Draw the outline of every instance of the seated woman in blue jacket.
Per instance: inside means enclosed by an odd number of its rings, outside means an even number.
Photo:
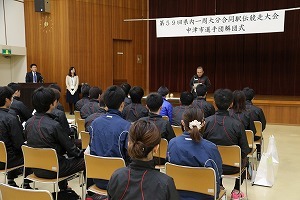
[[[222,173],[222,160],[219,152],[216,145],[209,141],[202,138],[201,134],[203,131],[205,124],[203,112],[200,109],[190,108],[183,113],[183,117],[181,123],[182,128],[184,132],[181,136],[176,137],[170,140],[168,147],[167,156],[167,160],[171,163],[179,165],[197,167],[210,167],[215,170],[217,186],[217,194],[219,194],[220,188],[220,181]],[[184,191],[179,191],[179,193],[181,200],[190,200],[195,199],[200,200],[215,199],[211,196],[199,193]]]
[[[121,168],[115,171],[110,180],[107,188],[108,194],[108,199],[113,200],[139,200],[144,199],[167,200],[180,200],[172,178],[156,170],[155,169],[153,157],[153,153],[158,151],[158,149],[161,138],[160,134],[155,124],[146,120],[140,119],[132,125],[129,132],[128,153],[132,160],[128,167]]]

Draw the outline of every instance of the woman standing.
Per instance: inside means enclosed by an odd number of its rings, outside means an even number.
[[[78,90],[79,80],[78,75],[77,77],[75,67],[71,67],[70,66],[68,75],[66,77],[66,88],[67,86],[66,100],[69,105],[70,110],[70,114],[73,115],[74,115],[74,107],[79,98],[79,94],[77,90]]]

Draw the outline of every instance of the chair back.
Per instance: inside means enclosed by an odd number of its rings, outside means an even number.
[[[166,159],[168,144],[168,142],[165,138],[161,138],[160,145],[159,143],[159,148],[156,154],[155,152],[153,155],[155,157],[162,158]]]
[[[20,199],[29,200],[53,200],[52,196],[50,192],[45,190],[31,190],[19,188],[14,187],[6,185],[2,183],[1,182],[0,187],[2,200],[22,200]]]
[[[35,148],[24,145],[22,145],[22,149],[24,158],[24,167],[27,168],[34,168],[43,169],[51,171],[58,172],[59,170],[58,160],[56,150],[55,150],[51,148]]]
[[[241,167],[241,150],[239,146],[235,145],[229,146],[225,146],[217,145],[219,152],[221,156],[223,165],[226,165],[236,167]]]
[[[182,135],[183,132],[181,126],[176,126],[172,125],[173,130],[176,136],[176,137]]]
[[[162,116],[162,119],[169,121],[169,117],[167,116]]]
[[[80,113],[80,111],[74,111],[75,118],[75,122],[76,126],[79,118],[80,119],[81,118]]]
[[[7,164],[7,153],[5,143],[2,141],[0,141],[0,162],[1,162],[5,163],[5,167]]]
[[[256,136],[262,137],[262,123],[259,121],[254,121],[254,123],[256,130]]]
[[[210,195],[216,197],[216,177],[214,169],[210,168],[200,167],[194,167],[184,166],[173,164],[167,162],[165,165],[166,170],[166,174],[170,176],[174,179],[175,185],[177,190],[182,190],[196,192],[205,194]]]
[[[81,118],[77,120],[77,130],[79,134],[81,131],[85,131],[85,119],[81,119]]]
[[[91,178],[109,180],[114,171],[118,169],[126,166],[125,162],[122,158],[116,157],[106,157],[96,156],[88,154],[85,154],[84,156],[86,168],[86,178]]]
[[[245,130],[248,143],[250,149],[251,147],[251,150],[254,146],[254,135],[252,130]]]
[[[89,132],[83,131],[80,132],[80,136],[82,143],[82,149],[86,149],[88,146],[90,142],[90,137]]]

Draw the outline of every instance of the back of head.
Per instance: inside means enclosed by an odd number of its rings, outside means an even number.
[[[189,132],[190,134],[190,136],[193,141],[200,142],[201,138],[200,135],[202,132],[204,128],[205,123],[204,122],[204,115],[201,109],[191,108],[186,109],[183,114],[184,130]]]
[[[141,100],[144,95],[144,91],[141,87],[137,86],[134,86],[134,87],[130,89],[129,94],[131,98],[133,104],[134,103],[141,103]]]
[[[180,96],[180,101],[182,105],[188,106],[192,104],[194,98],[192,93],[187,91],[183,92],[182,92]]]
[[[54,88],[51,88],[55,94],[55,98],[58,102],[60,98],[60,91]]]
[[[52,89],[43,87],[40,87],[33,92],[32,97],[32,103],[35,110],[39,113],[45,113],[50,109],[50,105],[53,104],[56,99],[54,91]]]
[[[91,87],[89,87],[91,86],[87,84],[83,84],[81,88],[81,92],[83,97],[88,97],[89,95],[89,91]]]
[[[147,158],[147,156],[153,149],[153,148],[159,144],[161,139],[161,135],[155,124],[152,122],[141,119],[141,120],[136,121],[131,127],[129,133],[129,138],[128,153],[131,158],[136,159],[140,159]]]
[[[227,89],[219,89],[214,92],[214,100],[216,105],[219,110],[223,110],[223,111],[227,110],[230,106],[233,100],[233,95],[231,90]]]
[[[114,86],[110,86],[104,93],[104,97],[103,95],[105,105],[110,109],[119,109],[121,105],[125,98],[125,94],[123,90],[119,86],[113,85]]]
[[[101,94],[102,94],[102,90],[98,87],[91,87],[89,91],[89,95],[90,99],[98,99]]]
[[[245,95],[247,101],[250,101],[254,98],[255,94],[254,90],[252,88],[246,87],[242,90]]]
[[[151,112],[157,112],[162,105],[163,103],[163,99],[161,95],[157,93],[151,93],[147,96],[146,100],[146,104],[147,106]]]
[[[16,91],[20,91],[21,87],[18,83],[17,83],[12,82],[7,85],[7,86],[12,89],[15,94]]]
[[[0,107],[4,106],[6,102],[6,99],[10,99],[11,100],[14,93],[12,89],[11,88],[7,86],[2,86],[4,87],[0,87]]]
[[[165,97],[169,92],[168,88],[164,86],[161,86],[158,90],[157,92],[162,96]]]
[[[131,85],[127,83],[122,83],[120,86],[124,92],[127,97],[131,88]]]
[[[54,83],[55,84],[51,84],[50,83],[49,88],[53,88],[59,91],[60,93],[61,91],[61,89],[59,85]]]
[[[197,96],[205,96],[207,92],[207,86],[204,84],[199,84],[198,86],[197,84],[196,90]]]
[[[240,90],[235,90],[233,93],[233,104],[232,109],[236,112],[240,113],[246,109],[246,99],[244,93]]]

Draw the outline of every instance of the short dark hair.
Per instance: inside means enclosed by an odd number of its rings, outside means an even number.
[[[156,146],[160,143],[161,139],[161,135],[158,129],[154,123],[153,122],[142,119],[138,120],[138,121],[134,122],[129,131],[129,138],[128,153],[131,158],[135,159],[139,159],[146,158],[147,156],[154,148]]]
[[[91,88],[89,84],[83,84],[81,87],[81,92],[83,97],[88,97],[89,96],[89,92],[90,88]]]
[[[12,82],[7,85],[7,86],[12,89],[15,94],[16,91],[20,91],[21,87],[18,83],[17,83]]]
[[[120,86],[124,92],[127,97],[131,88],[131,85],[128,83],[122,83]]]
[[[89,91],[89,95],[90,99],[97,99],[100,97],[98,96],[102,94],[102,89],[98,87],[94,87],[96,86],[92,87],[91,87]]]
[[[233,95],[231,90],[227,89],[219,89],[214,92],[214,100],[216,105],[219,110],[227,110],[231,104],[233,100]]]
[[[161,86],[158,90],[157,92],[162,96],[164,97],[165,96],[169,93],[169,89],[165,86]]]
[[[151,112],[157,112],[162,105],[163,103],[163,99],[161,95],[157,93],[151,93],[147,96],[146,100],[146,104],[147,106]]]
[[[35,110],[39,113],[45,113],[50,109],[50,105],[53,104],[56,99],[55,94],[53,90],[54,89],[46,88],[42,86],[34,91],[32,95],[32,103]]]
[[[59,85],[55,83],[52,84],[51,85],[50,83],[49,88],[52,88],[58,90],[60,93],[61,91],[61,89]]]
[[[205,96],[205,95],[207,92],[207,86],[204,84],[198,84],[196,88],[197,97],[198,96]]]
[[[187,91],[183,92],[182,92],[180,96],[180,101],[182,105],[188,106],[192,104],[194,98],[192,93]]]
[[[246,101],[245,94],[240,90],[235,90],[233,93],[233,104],[232,108],[235,112],[240,113],[245,110],[246,110]]]
[[[105,105],[110,109],[119,109],[121,105],[125,98],[125,92],[122,90],[120,86],[112,85],[114,86],[110,86],[104,93],[104,95],[103,97]]]
[[[54,88],[50,88],[54,91],[55,95],[55,98],[58,102],[60,98],[60,94],[59,90],[58,90]]]
[[[30,69],[31,68],[34,66],[38,67],[37,66],[37,65],[33,63],[33,64],[30,65]]]
[[[245,95],[246,99],[246,100],[250,101],[254,98],[255,94],[255,92],[252,88],[246,87],[244,88],[242,89],[244,90],[242,90]]]
[[[144,95],[144,91],[141,87],[137,86],[134,86],[134,87],[130,89],[129,94],[131,98],[133,104],[134,103],[141,103],[141,100]]]
[[[4,87],[0,87],[0,105],[1,107],[5,105],[6,101],[6,99],[11,99],[14,93],[12,89],[11,88],[7,86],[2,86]]]

